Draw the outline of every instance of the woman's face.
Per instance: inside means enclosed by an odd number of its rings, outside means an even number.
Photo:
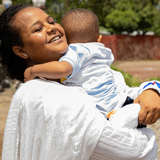
[[[47,14],[42,10],[38,8],[30,7],[23,9],[19,12],[17,13],[13,22],[13,26],[14,26],[19,30],[24,46],[22,46],[22,52],[27,55],[27,58],[30,62],[35,63],[42,63],[57,60],[62,56],[63,56],[66,51],[68,46],[67,43],[64,30],[60,24],[55,23],[54,19]]]

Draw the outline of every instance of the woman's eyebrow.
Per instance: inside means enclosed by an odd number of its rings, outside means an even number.
[[[31,25],[31,28],[36,25],[38,24],[42,24],[41,23],[40,21],[37,21]]]
[[[38,20],[39,21],[34,22],[31,26],[31,28],[36,25],[38,24],[42,24],[42,22]],[[46,19],[47,22],[49,19],[49,18],[53,18],[51,16],[47,16]]]

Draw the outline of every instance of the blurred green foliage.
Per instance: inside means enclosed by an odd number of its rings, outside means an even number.
[[[156,35],[160,35],[160,1],[158,0],[53,0],[47,0],[46,7],[49,13],[50,14],[57,19],[58,23],[60,20],[63,14],[67,11],[71,9],[78,8],[86,8],[92,10],[98,17],[100,22],[100,26],[105,27],[110,33],[115,34],[121,34],[122,32],[133,33],[131,32],[136,31],[139,33],[144,34],[149,31],[153,31]]]
[[[156,35],[160,35],[160,1],[158,0],[53,0],[46,0],[46,11],[58,21],[59,23],[61,18],[65,12],[71,9],[78,8],[86,8],[92,10],[98,17],[100,22],[100,26],[104,27],[110,32],[113,34],[120,34],[124,32],[131,33],[134,31],[137,31],[137,33],[145,34],[146,32],[151,31],[155,33]],[[12,0],[13,4],[22,3],[27,3],[31,4],[33,0]]]
[[[141,83],[141,81],[134,77],[130,74],[119,69],[113,65],[110,67],[114,70],[121,72],[124,78],[127,85],[131,87],[132,86],[139,86]]]

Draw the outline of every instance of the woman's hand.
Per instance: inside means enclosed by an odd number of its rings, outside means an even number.
[[[160,117],[160,96],[156,91],[152,89],[150,89],[143,91],[134,101],[134,103],[139,103],[141,107],[141,109],[139,113],[139,124],[152,124],[156,122]]]
[[[29,67],[25,70],[24,75],[24,82],[31,80],[35,78],[34,74],[32,72],[32,67]]]

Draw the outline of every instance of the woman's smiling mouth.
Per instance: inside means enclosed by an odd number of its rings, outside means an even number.
[[[49,43],[50,43],[60,40],[63,36],[62,32],[61,34],[55,36],[51,38],[48,42]]]

